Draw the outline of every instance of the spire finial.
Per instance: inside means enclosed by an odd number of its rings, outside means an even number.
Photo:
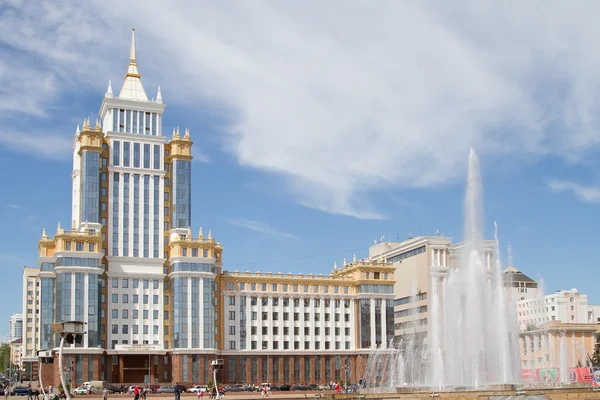
[[[89,231],[89,225],[87,219],[85,222],[84,229],[86,232]]]
[[[58,221],[57,229],[57,233],[60,233],[61,227],[60,221],[59,223]]]
[[[136,65],[136,55],[135,36],[135,28],[132,28],[132,35],[130,49],[130,65]]]
[[[78,123],[76,130],[76,134],[77,136],[80,132],[80,126]]]
[[[191,239],[192,237],[192,233],[191,226],[188,226],[188,238]]]
[[[209,240],[212,239],[212,235],[210,229],[208,233],[208,238]]]
[[[106,93],[106,97],[113,97],[113,93],[111,80],[109,80],[108,85],[107,91]]]
[[[354,254],[353,257],[353,262],[356,262],[356,254]]]
[[[337,270],[337,262],[334,261],[334,270]]]
[[[46,232],[45,228],[43,228],[42,233],[42,237],[43,239],[47,238]]]
[[[162,95],[160,86],[158,86],[158,88],[156,100],[157,103],[162,104]]]
[[[202,240],[203,236],[203,230],[201,226],[199,229],[199,238],[201,238]]]
[[[344,258],[343,261],[343,265],[346,266],[347,264],[346,258]]]
[[[190,137],[189,127],[188,129],[186,126],[185,131],[184,138],[185,138],[189,139]]]

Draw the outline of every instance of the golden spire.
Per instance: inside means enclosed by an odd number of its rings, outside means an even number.
[[[130,47],[129,64],[125,80],[118,98],[148,101],[148,98],[140,79],[139,71],[137,66],[135,36],[135,27],[132,30],[132,35]]]

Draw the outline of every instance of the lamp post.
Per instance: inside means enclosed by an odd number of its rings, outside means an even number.
[[[53,357],[52,350],[39,350],[37,353],[38,357],[39,367],[38,375],[40,387],[43,394],[43,398],[46,399],[48,398],[44,388],[42,372],[43,366],[45,364],[49,364],[53,362]]]
[[[82,343],[83,335],[86,333],[84,329],[87,323],[80,321],[67,321],[63,322],[59,322],[52,325],[53,332],[59,334],[61,338],[59,349],[59,367],[61,383],[67,400],[71,400],[70,392],[67,388],[63,367],[63,349],[65,344]]]
[[[213,377],[214,377],[213,381],[214,387],[216,391],[216,398],[218,399],[220,395],[219,394],[218,386],[217,381],[217,371],[222,369],[224,364],[224,360],[222,359],[215,359],[211,360],[211,366],[213,370]]]

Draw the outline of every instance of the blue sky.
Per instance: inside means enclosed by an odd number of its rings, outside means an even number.
[[[21,310],[21,267],[36,264],[37,244],[44,226],[51,235],[59,222],[69,225],[71,196],[71,141],[77,124],[85,117],[95,118],[109,78],[118,92],[126,71],[131,27],[136,27],[139,70],[148,95],[153,98],[160,84],[165,104],[164,132],[175,126],[190,127],[196,159],[193,165],[193,230],[210,230],[223,247],[226,269],[328,273],[335,261],[365,256],[375,237],[398,238],[439,231],[458,240],[462,238],[462,206],[469,146],[474,146],[480,154],[484,184],[486,232],[491,239],[494,221],[498,221],[504,261],[508,242],[512,242],[514,265],[534,278],[544,276],[547,291],[577,287],[595,303],[600,303],[595,287],[597,224],[600,187],[598,179],[600,64],[596,42],[600,29],[593,19],[599,6],[592,1],[574,11],[566,5],[531,2],[506,7],[465,1],[448,8],[432,3],[408,4],[382,1],[375,9],[350,1],[344,10],[320,3],[276,2],[267,3],[187,2],[144,2],[144,6],[110,0],[78,4],[12,0],[0,7],[0,156],[5,192],[0,203],[0,262],[5,272],[6,289],[1,291],[0,334],[8,333],[8,315]]]

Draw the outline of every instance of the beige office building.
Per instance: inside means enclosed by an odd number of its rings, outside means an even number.
[[[394,302],[395,340],[399,340],[402,336],[415,334],[422,338],[427,338],[428,326],[429,294],[431,283],[431,271],[437,267],[453,267],[458,266],[458,259],[465,244],[461,243],[452,244],[452,238],[439,235],[433,236],[422,236],[411,238],[402,242],[380,242],[370,247],[369,252],[369,259],[376,260],[384,260],[395,267],[394,279],[396,282],[394,286]],[[493,262],[494,241],[488,240],[483,242],[486,263]]]
[[[23,306],[23,331],[21,355],[21,362],[25,372],[31,376],[37,376],[37,357],[39,329],[38,322],[40,302],[39,272],[39,268],[24,267],[23,272],[23,298],[22,302]]]

